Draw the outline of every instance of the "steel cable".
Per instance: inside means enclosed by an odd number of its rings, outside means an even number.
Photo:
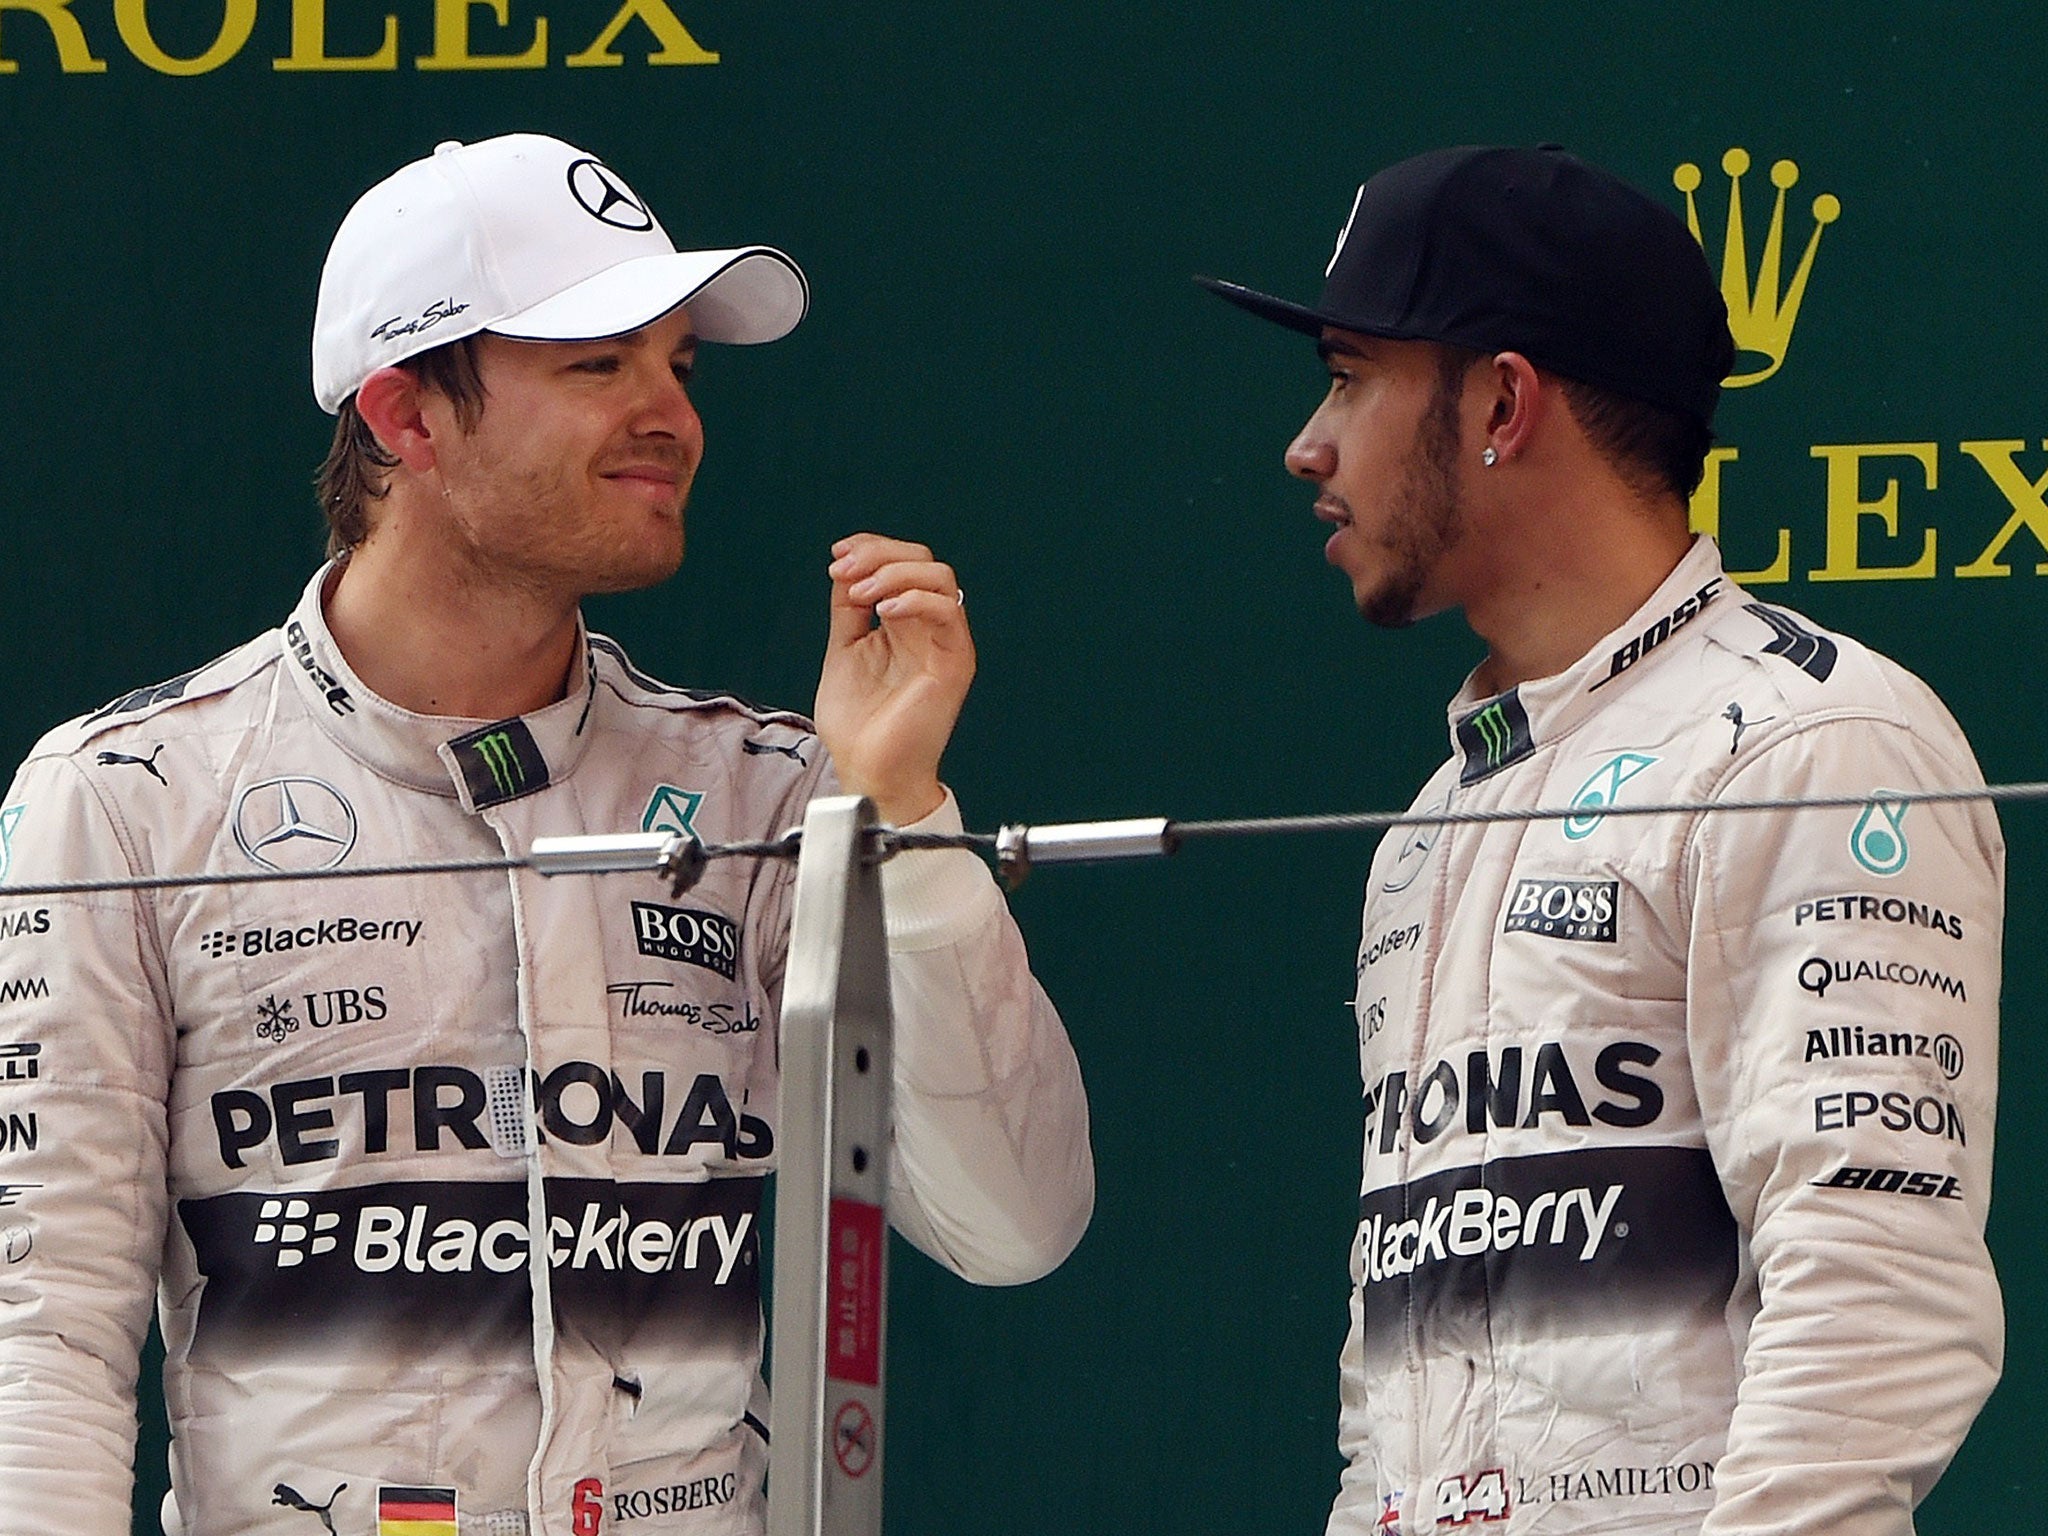
[[[2036,781],[1948,789],[1880,790],[1865,794],[1626,804],[1603,803],[1521,808],[1366,812],[1181,821],[1159,820],[1007,826],[999,834],[910,832],[884,826],[873,829],[878,859],[913,850],[956,849],[994,855],[1014,883],[1035,863],[1076,862],[1170,854],[1189,840],[1336,832],[1407,827],[1757,812],[1853,809],[1873,805],[2048,801],[2048,782]],[[201,887],[508,872],[538,868],[531,856],[508,856],[293,870],[259,869],[0,885],[0,899],[121,893]],[[740,857],[795,858],[801,849],[800,829],[773,839],[697,845],[699,862]],[[649,854],[644,871],[674,874],[674,865]],[[624,872],[616,867],[606,870],[552,867],[542,874]]]

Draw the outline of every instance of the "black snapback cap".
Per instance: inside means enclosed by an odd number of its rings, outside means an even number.
[[[1197,283],[1254,314],[1313,336],[1330,327],[1386,338],[1438,341],[1484,352],[1518,351],[1542,368],[1709,423],[1735,356],[1725,305],[1701,248],[1676,214],[1628,184],[1553,145],[1532,149],[1481,146],[1434,150],[1387,167],[1360,186],[1315,306],[1300,305],[1217,279],[1197,277]]]

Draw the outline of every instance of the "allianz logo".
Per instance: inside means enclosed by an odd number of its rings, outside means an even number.
[[[510,1218],[484,1223],[460,1216],[436,1220],[428,1204],[363,1206],[351,1232],[343,1233],[343,1214],[316,1210],[306,1198],[271,1198],[260,1205],[251,1241],[259,1248],[273,1247],[277,1269],[295,1268],[348,1244],[347,1260],[358,1273],[473,1274],[480,1268],[500,1275],[524,1271],[529,1262],[533,1239],[527,1220]],[[556,1213],[548,1220],[547,1255],[551,1270],[659,1273],[713,1269],[713,1284],[724,1286],[744,1260],[754,1215],[713,1213],[672,1223],[657,1218],[637,1219],[624,1204],[588,1200],[576,1217]]]

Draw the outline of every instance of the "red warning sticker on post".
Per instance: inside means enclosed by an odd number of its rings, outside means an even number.
[[[835,1198],[831,1205],[827,1259],[828,1281],[826,1376],[868,1386],[880,1386],[882,1297],[885,1232],[883,1208],[869,1203]]]
[[[835,1417],[832,1436],[833,1453],[840,1469],[851,1479],[859,1479],[870,1469],[875,1459],[877,1427],[865,1404],[857,1399],[848,1399],[840,1408]]]

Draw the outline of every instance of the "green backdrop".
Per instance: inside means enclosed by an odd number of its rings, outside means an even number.
[[[1779,370],[1725,398],[1716,518],[1733,569],[1785,571],[1759,591],[1892,651],[1950,700],[1993,779],[2048,778],[2032,706],[2048,551],[2043,279],[2039,6],[1733,5],[1462,8],[1313,3],[793,5],[779,0],[0,0],[0,629],[7,665],[0,756],[17,757],[54,721],[200,661],[281,618],[321,549],[308,483],[328,432],[305,379],[313,291],[326,238],[360,189],[441,139],[539,128],[604,154],[687,243],[777,242],[799,257],[816,288],[813,315],[787,343],[708,357],[697,392],[711,447],[690,508],[691,558],[672,586],[596,609],[657,675],[807,706],[823,639],[828,541],[863,525],[928,539],[963,572],[984,664],[948,764],[972,822],[1257,814],[1400,806],[1445,750],[1441,706],[1477,652],[1454,618],[1392,636],[1362,626],[1279,453],[1322,383],[1309,346],[1196,293],[1196,270],[1310,297],[1357,180],[1394,157],[1445,142],[1558,140],[1683,206],[1673,171],[1695,164],[1709,256],[1720,262],[1730,147],[1743,147],[1750,273],[1761,256],[1775,161],[1793,160],[1781,295],[1825,194],[1835,200]],[[901,1251],[893,1303],[890,1531],[1317,1532],[1335,1482],[1334,1400],[1361,1107],[1348,992],[1365,838],[1200,846],[1165,864],[1039,873],[1016,899],[1043,978],[1069,1019],[1091,1086],[1102,1193],[1092,1233],[1062,1272],[1021,1292],[974,1292]],[[2012,856],[2004,1116],[1993,1232],[2012,1324],[2008,1375],[1920,1527],[1959,1536],[2044,1501],[2044,1350],[2040,1096],[2047,811],[2006,813]],[[141,1449],[141,1530],[163,1482],[160,1426]]]

